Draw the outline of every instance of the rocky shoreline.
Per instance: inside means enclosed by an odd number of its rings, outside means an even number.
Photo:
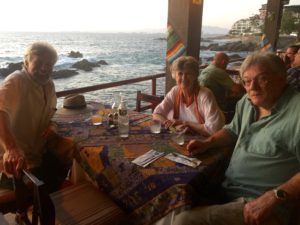
[[[213,51],[236,52],[251,52],[260,49],[260,36],[243,36],[239,37],[226,35],[225,36],[211,37],[202,39],[202,42],[213,42],[216,40],[226,40],[226,42],[222,44],[218,43],[212,43],[205,46],[201,45],[200,49],[203,50]],[[71,68],[53,71],[53,78],[57,79],[70,77],[79,74],[79,70],[86,71],[92,71],[94,67],[98,67],[109,64],[105,60],[101,60],[96,62],[91,62],[83,58],[83,54],[77,51],[70,51],[67,56],[71,58],[77,58],[81,59],[69,67]],[[19,62],[17,63],[9,63],[6,68],[0,68],[0,77],[5,77],[16,70],[22,69],[23,62]],[[288,36],[281,36],[278,41],[278,49],[284,49],[288,46],[296,42],[296,37]],[[229,55],[231,60],[241,58],[238,54]],[[204,59],[208,62],[212,60],[212,56]]]
[[[99,67],[104,65],[108,65],[108,63],[104,60],[100,60],[96,62],[91,62],[85,59],[83,59],[73,64],[70,69],[64,69],[56,71],[53,71],[52,76],[53,79],[57,79],[70,77],[79,74],[78,70],[82,70],[88,72],[88,71],[92,71],[94,67]],[[5,77],[13,72],[17,70],[21,70],[23,65],[23,62],[19,62],[17,63],[9,63],[7,67],[5,68],[1,68],[0,71],[0,77]],[[79,52],[77,52],[71,51],[68,55],[68,57],[75,58],[82,58],[83,54]]]

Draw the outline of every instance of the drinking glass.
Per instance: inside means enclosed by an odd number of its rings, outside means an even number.
[[[128,121],[120,122],[120,121],[119,119],[118,128],[119,136],[122,138],[127,138],[129,135],[129,123]]]
[[[104,112],[101,110],[98,111],[94,114],[91,115],[91,118],[92,124],[97,126],[102,124],[103,122],[103,118]]]
[[[171,134],[171,140],[177,144],[179,145],[183,145],[185,140],[185,136],[184,132],[180,131],[177,131]]]
[[[161,122],[158,120],[152,120],[150,123],[150,129],[151,133],[157,134],[161,132]]]

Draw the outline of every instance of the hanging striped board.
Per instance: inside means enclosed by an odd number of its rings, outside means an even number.
[[[271,44],[265,34],[263,34],[261,39],[260,46],[260,48],[261,46],[260,51],[273,51],[273,49]]]
[[[166,57],[168,62],[169,62],[171,65],[174,60],[183,55],[186,53],[186,49],[183,43],[180,38],[176,32],[170,24],[168,24],[168,28],[167,47],[167,55]]]

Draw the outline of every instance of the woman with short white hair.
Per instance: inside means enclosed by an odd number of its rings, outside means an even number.
[[[173,79],[175,79],[177,85],[171,89],[164,99],[156,108],[153,114],[153,118],[159,120],[164,124],[166,128],[173,126],[181,130],[185,129],[196,132],[203,136],[209,136],[222,128],[225,122],[223,113],[219,108],[212,92],[207,88],[200,86],[198,82],[199,68],[199,64],[196,59],[190,56],[182,56],[175,60],[172,65],[171,70]]]

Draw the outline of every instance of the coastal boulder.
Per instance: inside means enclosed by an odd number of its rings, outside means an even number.
[[[77,62],[72,65],[72,68],[74,68],[86,71],[92,71],[93,67],[97,67],[101,66],[97,63],[93,63],[88,61],[89,60],[84,59],[82,60]]]
[[[210,44],[206,49],[214,51],[233,51],[237,52],[242,51],[253,51],[257,49],[257,44],[252,42],[246,42],[239,41],[235,42],[231,42],[224,44],[220,45],[216,43]]]
[[[78,72],[76,70],[64,69],[65,70],[53,71],[52,76],[53,79],[57,79],[70,77],[78,74]]]
[[[9,63],[7,68],[4,68],[0,69],[0,76],[5,77],[10,74],[17,70],[21,70],[23,66],[23,62],[20,62],[16,63]]]
[[[108,65],[108,63],[104,60],[100,60],[96,63],[99,65]]]
[[[72,51],[68,53],[68,57],[75,58],[82,58],[83,56],[83,54],[78,51],[76,51],[78,52]]]

